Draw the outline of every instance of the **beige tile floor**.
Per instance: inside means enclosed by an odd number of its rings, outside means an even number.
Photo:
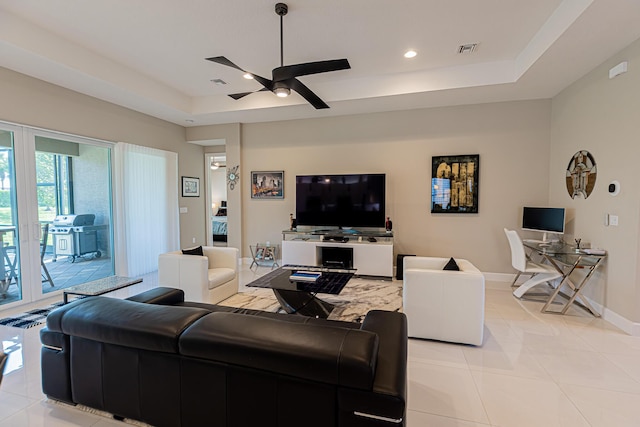
[[[510,294],[507,283],[488,283],[486,297],[485,341],[483,347],[476,347],[413,339],[409,341],[408,386],[408,426],[463,427],[493,426],[508,427],[529,427],[574,426],[609,427],[640,426],[640,337],[630,337],[603,320],[592,318],[580,310],[571,310],[567,317],[539,313],[540,303],[518,301]],[[7,372],[0,388],[0,427],[41,426],[123,426],[120,422],[49,402],[40,391],[39,328],[24,330],[0,326],[0,340],[4,349],[11,352]],[[156,286],[154,274],[146,276],[143,283],[115,292],[114,297],[123,298]],[[269,270],[263,267],[256,273],[244,267],[240,277],[243,285]]]

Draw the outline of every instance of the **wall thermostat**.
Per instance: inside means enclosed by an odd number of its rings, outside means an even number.
[[[608,189],[608,191],[610,195],[615,196],[619,194],[620,190],[620,183],[617,181],[613,181],[609,184]]]

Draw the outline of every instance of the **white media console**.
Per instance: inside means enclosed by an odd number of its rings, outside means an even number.
[[[334,265],[339,268],[356,268],[356,275],[369,276],[379,276],[391,278],[393,274],[393,233],[373,232],[343,233],[337,230],[321,231],[294,231],[284,230],[283,234],[282,249],[282,264],[318,266],[329,266]]]

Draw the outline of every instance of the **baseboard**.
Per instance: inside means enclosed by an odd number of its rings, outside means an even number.
[[[603,319],[607,321],[620,329],[630,335],[635,336],[640,336],[640,322],[634,322],[620,315],[614,311],[591,299],[587,297],[586,298],[588,301],[594,308],[597,312],[601,313]]]
[[[485,279],[485,288],[489,289],[504,290],[508,290],[515,276],[514,274],[504,273],[491,273],[483,272]],[[520,282],[521,278],[517,281]],[[523,278],[526,280],[526,276]],[[521,281],[524,282],[524,280]]]

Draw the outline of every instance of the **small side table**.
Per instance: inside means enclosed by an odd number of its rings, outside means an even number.
[[[272,245],[273,244],[268,245],[263,243],[258,243],[255,245],[250,245],[250,250],[252,258],[251,269],[255,264],[256,269],[261,266],[269,266],[272,270],[275,268],[280,267],[277,261],[279,255],[280,249],[278,244]]]

